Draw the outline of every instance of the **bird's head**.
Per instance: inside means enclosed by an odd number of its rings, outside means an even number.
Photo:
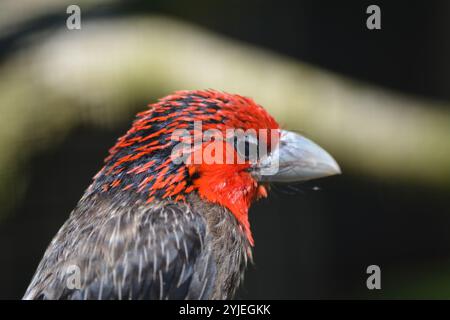
[[[204,91],[180,91],[161,99],[147,110],[138,114],[130,130],[111,148],[104,167],[95,177],[90,189],[96,192],[133,192],[141,195],[149,203],[155,200],[170,199],[177,201],[185,201],[188,194],[195,192],[204,200],[225,207],[235,216],[251,243],[253,242],[248,219],[248,211],[251,204],[258,199],[267,196],[267,185],[272,182],[290,182],[314,179],[340,173],[339,166],[327,152],[311,141],[298,134],[281,129],[271,115],[251,99],[237,95],[210,90]]]

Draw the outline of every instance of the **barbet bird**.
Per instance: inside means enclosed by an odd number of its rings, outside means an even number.
[[[341,173],[339,167],[329,154],[313,142],[298,134],[280,129],[276,121],[259,105],[249,98],[212,90],[178,91],[163,98],[138,115],[131,128],[111,149],[103,167],[94,178],[68,219],[48,246],[23,299],[232,299],[241,281],[254,244],[248,218],[249,206],[259,198],[266,197],[270,183],[302,181]],[[263,134],[222,140],[202,137],[205,132],[226,133],[229,129],[252,130]],[[258,158],[251,160],[247,151],[257,148]],[[211,156],[217,161],[210,161],[202,154],[195,160],[200,151]],[[207,151],[211,144],[226,147],[220,152],[219,148]],[[183,131],[185,136],[174,134]]]

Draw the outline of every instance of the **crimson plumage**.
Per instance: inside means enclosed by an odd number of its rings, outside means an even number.
[[[138,115],[131,128],[111,149],[103,167],[94,178],[68,219],[49,246],[24,297],[28,299],[219,299],[232,298],[241,280],[254,243],[248,218],[249,207],[256,199],[267,196],[267,187],[271,179],[263,176],[256,165],[247,159],[240,163],[175,162],[172,154],[179,141],[173,138],[177,130],[183,129],[193,136],[197,135],[195,122],[201,122],[201,133],[212,129],[225,134],[227,129],[265,129],[268,135],[259,137],[258,144],[264,143],[271,154],[280,153],[289,157],[291,152],[285,152],[284,141],[300,141],[298,137],[281,133],[277,123],[264,109],[249,98],[212,90],[180,91],[163,98]],[[338,167],[319,149],[319,159],[326,159],[327,170],[309,171],[304,179],[339,173]],[[67,270],[76,265],[81,274],[81,288],[69,288]],[[289,166],[280,168],[282,180],[295,174],[298,179],[300,166]],[[233,144],[232,157],[242,157]],[[273,143],[269,137],[274,131],[278,139]],[[203,142],[200,149],[204,150],[209,142]]]

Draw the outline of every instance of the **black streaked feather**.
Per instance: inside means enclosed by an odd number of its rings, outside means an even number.
[[[236,228],[235,218],[223,208],[202,205],[200,200],[191,198],[193,205],[165,202],[149,205],[138,199],[129,196],[111,199],[104,194],[84,196],[77,207],[48,248],[24,297],[26,299],[203,299],[231,297],[239,283],[244,267],[246,250],[249,246],[244,234],[232,234],[225,228]],[[68,275],[67,268],[72,265],[79,266],[82,281],[80,289],[69,289],[67,285]],[[219,239],[223,233],[228,233],[227,240]],[[203,209],[212,213],[207,215],[197,212]],[[237,260],[224,259],[227,255],[235,256]],[[217,219],[227,219],[227,223],[219,224]],[[124,202],[120,199],[132,199]],[[220,225],[220,229],[213,226]]]

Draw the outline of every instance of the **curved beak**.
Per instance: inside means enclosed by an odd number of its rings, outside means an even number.
[[[341,172],[340,167],[330,154],[322,148],[310,140],[296,133],[284,130],[281,130],[280,140],[277,148],[270,153],[267,157],[261,159],[257,165],[256,172],[256,177],[259,181],[276,182],[294,182],[303,181],[340,174]]]

